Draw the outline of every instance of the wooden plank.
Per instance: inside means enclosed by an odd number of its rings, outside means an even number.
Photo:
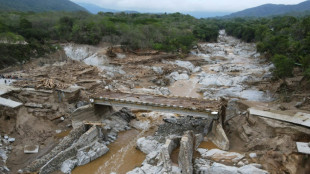
[[[310,114],[299,112],[294,115],[290,115],[277,113],[270,111],[266,111],[255,108],[249,108],[248,110],[251,115],[254,115],[269,118],[278,120],[283,121],[300,125],[308,127],[310,127]]]

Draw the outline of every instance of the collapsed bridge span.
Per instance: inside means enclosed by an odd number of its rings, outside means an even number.
[[[222,115],[225,103],[225,102],[217,100],[209,100],[194,98],[187,97],[169,96],[151,95],[145,94],[123,93],[125,92],[100,91],[102,92],[92,95],[90,100],[93,104],[97,105],[101,105],[121,107],[125,107],[146,110],[174,113],[184,115],[188,115],[196,117],[210,118],[215,119],[219,119],[219,116]]]

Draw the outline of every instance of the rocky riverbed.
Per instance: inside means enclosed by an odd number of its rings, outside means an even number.
[[[23,77],[10,85],[10,91],[0,96],[24,104],[16,109],[1,106],[0,121],[0,146],[0,171],[5,173],[30,172],[50,173],[57,172],[78,174],[85,173],[165,173],[273,173],[307,173],[309,169],[309,160],[305,155],[297,153],[296,142],[300,141],[305,142],[310,141],[310,132],[309,128],[281,121],[259,117],[248,112],[249,108],[255,107],[265,111],[285,112],[289,114],[302,113],[309,114],[308,106],[306,98],[297,109],[294,104],[286,104],[279,101],[279,97],[272,80],[272,65],[256,52],[255,44],[244,43],[232,37],[226,35],[225,31],[221,31],[217,43],[198,43],[187,57],[182,58],[177,55],[157,52],[140,55],[126,52],[116,45],[113,51],[117,57],[109,57],[107,53],[108,47],[104,45],[94,46],[71,44],[63,44],[64,50],[53,55],[56,59],[46,58],[35,61],[25,66],[23,71],[4,72]],[[89,96],[104,89],[108,90],[155,95],[192,97],[226,101],[223,117],[219,120],[168,113],[164,113],[124,108],[93,106],[89,101]],[[39,147],[37,154],[24,154],[25,144]]]

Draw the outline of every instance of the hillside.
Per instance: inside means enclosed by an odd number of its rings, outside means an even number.
[[[276,15],[280,15],[290,13],[294,13],[298,12],[299,13],[310,10],[310,1],[306,1],[296,5],[281,5],[271,4],[267,4],[252,8],[247,9],[239,12],[233,13],[230,15],[224,17],[226,17],[230,18],[233,17],[264,17]]]
[[[68,0],[0,0],[0,10],[3,11],[32,11],[36,12],[47,11],[80,11],[80,10],[84,11],[86,10],[82,7]]]
[[[115,13],[113,12],[118,12],[117,10],[104,8],[98,6],[93,4],[87,3],[83,3],[77,2],[77,4],[83,7],[91,13],[96,14],[99,12],[111,12]]]
[[[93,14],[97,14],[99,12],[106,12],[119,13],[123,12],[127,14],[134,14],[139,13],[138,11],[128,10],[121,11],[112,9],[105,8],[98,6],[94,4],[89,3],[85,3],[77,2],[77,4],[84,8],[88,11]]]

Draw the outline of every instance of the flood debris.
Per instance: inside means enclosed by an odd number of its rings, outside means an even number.
[[[76,44],[63,44],[64,51],[60,52],[62,59],[40,59],[31,61],[22,71],[18,70],[13,75],[24,78],[12,79],[6,83],[0,81],[0,94],[2,98],[20,103],[16,108],[0,105],[0,122],[0,172],[13,173],[31,172],[48,173],[57,172],[78,174],[73,170],[83,165],[87,167],[94,160],[108,155],[110,159],[98,167],[91,167],[88,172],[97,172],[104,173],[107,166],[114,169],[108,172],[135,174],[150,173],[257,173],[262,174],[301,173],[307,170],[306,165],[310,162],[305,157],[303,150],[308,148],[305,143],[310,141],[310,131],[306,124],[309,113],[309,94],[302,90],[292,94],[290,89],[295,88],[302,82],[301,78],[273,81],[271,72],[273,65],[265,61],[262,55],[256,53],[255,44],[244,43],[226,35],[225,31],[220,31],[218,43],[199,43],[186,58],[175,54],[169,54],[158,52],[128,52],[118,47],[80,45]],[[136,133],[127,137],[129,143],[122,145],[116,143],[120,135],[126,134],[130,129]],[[127,157],[129,151],[139,152],[141,160],[135,161],[134,156]],[[132,113],[130,108],[120,108],[119,106],[130,107],[134,105],[144,106]],[[127,171],[121,171],[121,164],[128,163],[128,159],[132,160]],[[185,110],[195,113],[209,113],[208,118],[191,114]],[[121,146],[110,155],[112,143]],[[163,108],[170,113],[161,113]],[[220,100],[224,96],[226,103]],[[213,142],[212,146],[205,142]],[[300,150],[300,142],[304,142]],[[109,104],[102,105],[104,101]],[[182,111],[171,113],[175,110]]]
[[[310,143],[298,142],[296,142],[297,147],[298,151],[298,152],[306,154],[310,154]]]
[[[39,152],[39,145],[25,145],[24,148],[24,153],[27,154],[35,154]]]

